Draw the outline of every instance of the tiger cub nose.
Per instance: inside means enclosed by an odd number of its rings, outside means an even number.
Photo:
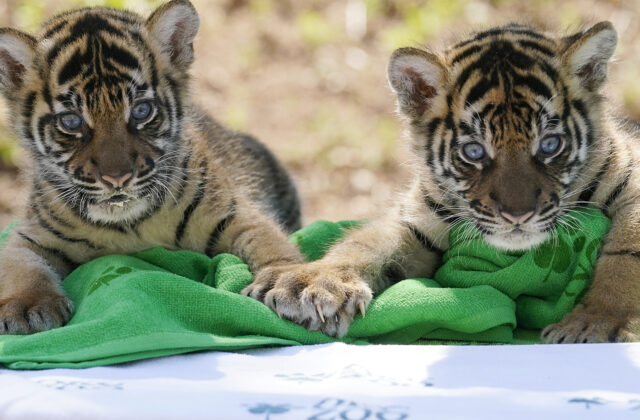
[[[117,189],[124,187],[128,181],[132,178],[133,174],[132,172],[125,172],[127,173],[110,176],[112,175],[101,174],[101,178],[105,184],[114,188]]]
[[[529,220],[534,214],[534,211],[532,210],[524,212],[520,211],[519,212],[513,211],[509,211],[501,210],[500,213],[503,218],[512,223],[516,225],[522,224]]]

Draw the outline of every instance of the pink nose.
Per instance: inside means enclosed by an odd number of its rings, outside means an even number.
[[[111,185],[114,188],[122,188],[127,181],[131,179],[133,174],[131,171],[122,175],[117,176],[101,175],[102,180],[106,183]]]
[[[532,217],[535,211],[530,211],[523,213],[520,212],[516,213],[511,213],[504,211],[500,211],[500,214],[507,220],[515,225],[519,225],[524,223]]]

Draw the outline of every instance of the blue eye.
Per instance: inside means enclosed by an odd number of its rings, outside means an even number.
[[[562,140],[560,136],[555,135],[553,136],[547,137],[540,142],[539,149],[539,153],[549,156],[552,155],[558,151],[562,145]]]
[[[148,101],[144,102],[141,102],[135,105],[132,109],[131,114],[131,118],[138,121],[138,122],[146,120],[151,115],[153,108],[152,103]]]
[[[59,122],[63,129],[70,132],[75,132],[79,130],[83,125],[84,121],[78,114],[74,113],[65,113],[58,117]]]
[[[471,142],[464,145],[462,149],[464,156],[468,159],[472,161],[478,161],[484,158],[486,154],[485,148],[480,144],[476,142]]]

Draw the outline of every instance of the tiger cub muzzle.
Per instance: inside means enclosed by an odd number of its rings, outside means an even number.
[[[520,152],[498,153],[494,160],[481,172],[473,186],[467,193],[475,224],[484,234],[487,241],[498,247],[505,249],[526,249],[538,244],[546,239],[555,226],[559,208],[559,196],[555,186],[549,175],[540,170],[528,152]]]
[[[143,199],[150,192],[144,187],[150,183],[154,175],[156,164],[151,150],[127,131],[121,122],[114,122],[109,124],[101,123],[102,127],[96,129],[91,141],[77,153],[77,158],[70,163],[74,180],[78,186],[86,191],[94,204],[113,206],[121,208],[130,201]]]

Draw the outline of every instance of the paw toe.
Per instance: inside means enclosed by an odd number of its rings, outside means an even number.
[[[59,327],[67,323],[71,318],[73,311],[73,304],[71,300],[63,296],[46,296],[34,301],[33,299],[28,303],[24,303],[20,300],[14,299],[8,301],[0,308],[0,334],[26,334],[44,331]]]

